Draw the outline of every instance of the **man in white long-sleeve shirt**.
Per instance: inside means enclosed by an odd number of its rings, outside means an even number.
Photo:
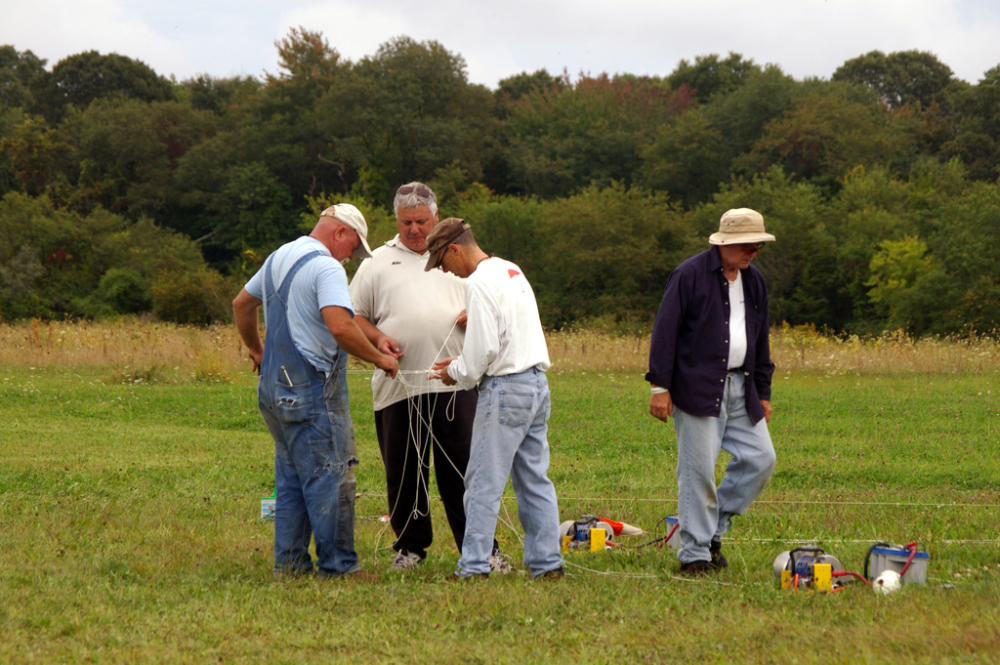
[[[425,270],[439,268],[466,280],[467,328],[461,355],[434,363],[431,376],[462,389],[480,386],[469,461],[465,477],[466,528],[457,573],[458,577],[486,577],[503,490],[510,476],[518,503],[519,517],[525,532],[524,562],[534,577],[561,577],[564,573],[559,546],[559,520],[556,493],[548,477],[549,451],[546,434],[551,405],[545,372],[551,365],[533,291],[517,265],[485,254],[476,243],[468,223],[452,217],[439,223],[427,238],[428,258]]]

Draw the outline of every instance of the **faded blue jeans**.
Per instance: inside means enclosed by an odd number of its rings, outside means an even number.
[[[563,566],[559,543],[559,515],[555,489],[547,474],[549,466],[549,449],[547,441],[547,424],[551,410],[550,395],[545,373],[534,368],[518,374],[485,378],[481,384],[474,423],[469,462],[465,477],[465,496],[466,526],[458,572],[459,577],[490,572],[488,558],[492,551],[501,498],[509,476],[518,504],[518,515],[524,531],[524,563],[534,577]]]
[[[695,417],[674,406],[673,416],[678,445],[677,479],[678,483],[678,504],[681,545],[677,558],[683,563],[710,559],[709,545],[713,539],[720,539],[730,528],[732,515],[742,515],[765,488],[775,465],[775,454],[767,426],[764,419],[752,426],[745,407],[744,378],[743,372],[731,372],[726,376],[720,417]],[[715,482],[715,465],[721,449],[731,455],[724,478],[717,488]]]

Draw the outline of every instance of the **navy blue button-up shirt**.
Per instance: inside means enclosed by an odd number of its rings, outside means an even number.
[[[671,273],[655,322],[651,341],[649,367],[646,380],[654,385],[669,389],[673,403],[684,412],[700,417],[716,417],[720,415],[729,355],[729,283],[724,274],[718,249],[714,246],[704,252],[686,260]],[[769,329],[767,289],[762,274],[752,265],[741,271],[745,298],[747,350],[743,370],[746,377],[746,407],[753,425],[765,416],[759,400],[770,400],[774,366],[769,354]]]

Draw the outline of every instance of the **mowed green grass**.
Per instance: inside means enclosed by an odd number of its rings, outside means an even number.
[[[351,395],[360,459],[356,531],[362,566],[375,577],[271,582],[273,525],[259,519],[259,498],[272,492],[272,445],[259,419],[253,379],[244,375],[232,383],[120,385],[103,373],[3,367],[0,381],[0,662],[304,662],[416,663],[673,662],[827,663],[886,662],[998,662],[1000,656],[1000,407],[998,375],[776,375],[771,428],[779,462],[770,487],[726,539],[730,570],[708,581],[676,579],[677,558],[667,550],[637,547],[663,532],[663,516],[675,513],[674,431],[647,415],[648,390],[640,375],[552,370],[551,475],[559,494],[562,520],[593,513],[637,524],[651,532],[609,552],[568,554],[569,576],[557,583],[534,583],[524,573],[472,583],[445,582],[459,556],[436,501],[437,540],[422,570],[405,576],[386,573],[392,535],[378,519],[386,510],[381,463],[374,438],[367,375],[351,374]],[[775,555],[804,541],[817,543],[858,572],[868,545],[875,540],[918,541],[931,555],[928,583],[882,599],[858,583],[830,596],[781,591],[770,569]],[[504,549],[521,563],[515,503],[511,494],[498,534]]]

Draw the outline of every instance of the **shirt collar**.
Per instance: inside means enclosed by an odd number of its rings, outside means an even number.
[[[392,247],[419,257],[426,257],[427,253],[420,254],[407,247],[400,239],[398,233],[395,237],[385,243],[386,246]]]
[[[321,251],[327,255],[332,257],[332,254],[327,246],[323,242],[316,238],[306,235],[308,236],[301,236],[309,242],[313,244],[318,245],[317,250]]]

